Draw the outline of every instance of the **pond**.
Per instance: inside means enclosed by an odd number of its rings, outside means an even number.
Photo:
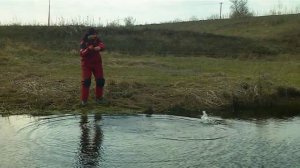
[[[300,124],[300,117],[295,117],[279,119],[253,119],[249,120],[231,119],[224,119],[216,117],[210,117],[194,118],[164,115],[155,115],[111,116],[92,114],[90,115],[59,115],[36,117],[24,115],[18,116],[0,117],[0,167],[12,167],[17,168],[22,167],[97,167],[110,168],[114,167],[133,168],[139,168],[162,167],[166,168],[203,167],[300,167],[300,136],[299,132]]]

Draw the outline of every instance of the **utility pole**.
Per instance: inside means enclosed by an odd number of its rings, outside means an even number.
[[[49,4],[48,15],[48,26],[50,26],[50,0],[49,0]]]
[[[222,19],[222,8],[223,2],[220,2],[220,19]]]

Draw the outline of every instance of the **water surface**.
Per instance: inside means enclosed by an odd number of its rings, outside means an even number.
[[[253,120],[223,119],[219,118],[200,119],[194,118],[159,115],[148,117],[144,115],[130,116],[70,115],[62,115],[60,116],[34,117],[28,116],[20,116],[0,117],[0,168],[12,167],[16,168],[21,167],[105,167],[122,167],[127,168],[135,167],[139,168],[162,167],[166,168],[204,167],[300,167],[300,118]]]

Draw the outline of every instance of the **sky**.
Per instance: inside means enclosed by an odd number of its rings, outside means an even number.
[[[141,24],[158,23],[179,20],[189,20],[193,17],[199,19],[206,19],[212,16],[218,16],[220,12],[220,2],[223,2],[222,10],[222,14],[227,17],[230,12],[230,6],[231,4],[229,0],[51,0],[51,23],[73,22],[78,23],[91,22],[95,24],[104,24],[115,22],[123,23],[124,18],[131,17],[135,19],[135,24]],[[48,14],[48,6],[49,0],[0,0],[0,24],[12,24],[16,23],[23,24],[47,24]],[[264,15],[270,13],[270,10],[275,9],[283,12],[296,11],[300,11],[300,0],[248,0],[248,5],[249,9],[259,15]]]

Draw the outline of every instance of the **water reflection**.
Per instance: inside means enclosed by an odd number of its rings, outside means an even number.
[[[95,113],[94,117],[94,121],[88,121],[88,115],[82,115],[81,117],[80,124],[81,132],[80,143],[78,160],[79,162],[79,167],[98,167],[100,166],[101,156],[101,147],[103,139],[103,133],[99,122],[101,121],[102,117],[101,115]]]

